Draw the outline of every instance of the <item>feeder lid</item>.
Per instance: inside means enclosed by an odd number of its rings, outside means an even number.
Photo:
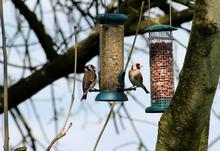
[[[128,18],[125,14],[119,13],[106,13],[104,14],[98,14],[100,15],[96,16],[96,20],[97,20],[104,23],[113,22],[120,22],[128,20]]]
[[[171,31],[176,30],[178,29],[174,27],[169,25],[159,24],[161,25],[157,25],[151,26],[145,29],[144,31],[149,32],[165,31]]]

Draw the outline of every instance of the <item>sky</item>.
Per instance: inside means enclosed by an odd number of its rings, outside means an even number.
[[[76,97],[69,122],[72,122],[72,126],[66,135],[60,140],[56,146],[59,150],[66,151],[91,151],[94,146],[96,140],[107,115],[109,110],[109,105],[105,102],[96,102],[95,99],[97,93],[89,93],[87,102],[80,102],[79,100],[82,94],[81,82],[77,81]],[[23,103],[18,106],[20,110],[24,113],[25,118],[31,127],[33,135],[38,139],[38,143],[37,147],[39,151],[43,151],[55,135],[55,128],[53,120],[53,113],[51,104],[51,86],[48,86],[32,97],[33,103],[34,104],[42,122],[44,130],[47,136],[45,137],[33,111],[32,105],[30,101]],[[161,114],[146,114],[144,111],[146,107],[150,106],[150,95],[146,95],[142,88],[131,92],[144,106],[139,105],[128,95],[129,100],[125,104],[132,118],[136,119],[135,123],[138,133],[149,151],[154,151],[156,142],[158,126],[158,121],[160,120]],[[97,151],[134,151],[139,147],[137,146],[138,138],[133,129],[128,119],[123,119],[125,129],[120,123],[119,118],[117,118],[119,133],[117,135],[112,118],[106,128],[99,145],[98,146]],[[58,124],[59,129],[62,127],[69,107],[72,93],[73,81],[67,81],[63,77],[53,83],[54,89],[54,93],[57,99],[57,108],[59,120]],[[138,36],[136,44],[137,49],[134,52],[129,67],[135,62],[139,62],[144,66],[141,70],[143,77],[145,86],[150,90],[149,61],[149,50],[145,39],[140,36]],[[176,62],[175,66],[181,69],[182,67],[186,50],[176,42],[174,40],[173,49],[174,61]],[[216,131],[220,128],[220,120],[211,113],[209,145],[220,136],[220,131]],[[11,146],[16,146],[19,141],[21,141],[21,137],[16,125],[11,116],[10,117],[10,142]],[[175,38],[186,46],[188,42],[188,33],[179,28],[178,30],[173,32]],[[44,55],[39,53],[40,46],[34,44],[32,54],[33,58],[38,56],[35,62],[36,64],[43,63],[46,59]],[[15,22],[10,19],[11,15],[15,15],[11,11],[13,8],[8,1],[5,6],[5,20],[8,24]],[[10,66],[9,71],[11,84],[21,76],[21,72],[11,67]],[[9,58],[9,62],[20,64],[23,63],[16,51],[10,51]],[[128,52],[135,36],[125,37],[125,61],[127,60]],[[218,110],[220,106],[218,101],[220,97],[219,88],[216,93],[212,109],[219,113]],[[218,150],[220,146],[220,142],[213,144],[209,149],[209,151],[214,151]],[[98,57],[95,57],[87,63],[89,64],[93,64],[98,67]],[[6,27],[7,33],[9,34],[14,32],[12,27],[8,26]],[[126,73],[125,82],[127,86],[131,86]],[[1,133],[0,142],[0,146],[3,146],[3,133]],[[183,24],[184,27],[189,28],[191,27],[191,22]],[[0,127],[3,129],[3,116],[1,115]],[[77,77],[82,80],[83,74],[78,74]],[[0,73],[3,74],[2,64],[0,64]],[[48,21],[46,27],[50,27],[52,22]],[[82,39],[88,35],[81,35],[79,39]],[[175,76],[175,87],[178,82]],[[49,9],[46,3],[45,6],[45,10]],[[116,105],[115,110],[119,109],[119,105]],[[31,150],[29,145],[27,151]],[[2,55],[0,51],[1,61],[2,59]],[[31,0],[29,4],[31,8]],[[33,42],[37,39],[33,38]],[[178,75],[176,71],[174,75]],[[123,111],[121,115],[125,115]],[[1,75],[0,80],[3,80]],[[26,75],[31,74],[27,72]],[[50,18],[48,14],[48,19]]]

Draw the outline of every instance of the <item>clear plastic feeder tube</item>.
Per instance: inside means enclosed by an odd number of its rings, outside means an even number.
[[[127,16],[123,14],[115,13],[110,14],[106,13],[108,14],[102,14],[97,17],[98,23],[99,21],[100,30],[100,34],[99,41],[100,45],[99,56],[99,65],[100,69],[99,76],[99,82],[100,92],[96,98],[97,101],[125,101],[128,99],[127,98],[123,91],[124,91],[124,78],[120,76],[123,70],[124,66],[124,21],[127,20]]]

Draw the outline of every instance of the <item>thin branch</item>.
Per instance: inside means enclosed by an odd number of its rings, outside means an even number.
[[[130,145],[139,145],[139,143],[137,142],[131,141],[133,142],[128,142],[117,146],[112,150],[115,151],[116,151],[124,147],[126,147]]]
[[[35,139],[32,134],[31,131],[31,129],[28,124],[26,120],[20,111],[16,106],[15,109],[15,110],[23,124],[24,124],[24,126],[27,131],[29,138],[30,136],[31,143],[32,145],[31,146],[33,150],[34,151],[36,151]]]
[[[187,49],[187,46],[186,46],[181,42],[177,39],[175,37],[174,40],[175,41],[184,48]]]
[[[115,128],[116,134],[120,134],[119,133],[118,125],[116,119],[116,114],[113,110],[112,117],[113,115],[113,123]]]
[[[145,109],[145,105],[140,101],[139,101],[137,97],[131,93],[127,93],[132,99],[133,100],[142,108]]]
[[[22,140],[23,146],[26,142],[26,137],[20,125],[14,112],[14,110],[11,110],[10,112],[12,116],[12,118],[13,118],[16,125],[22,137]]]
[[[67,127],[62,128],[58,134],[52,141],[47,148],[46,151],[50,151],[50,150],[55,143],[60,139],[65,136],[68,131],[72,125],[72,123],[70,123],[68,127],[66,128],[68,129],[64,129]]]
[[[77,44],[78,46],[77,41],[77,28],[78,27],[74,26],[75,38],[75,47],[74,62],[74,75],[73,90],[71,102],[68,112],[66,119],[62,128],[60,131],[52,141],[47,148],[46,151],[50,151],[51,148],[56,142],[57,141],[64,136],[65,136],[72,124],[71,122],[67,128],[66,127],[67,124],[72,110],[73,104],[75,100],[75,92],[76,86],[77,66],[77,48],[78,50]]]
[[[58,132],[58,120],[57,113],[56,104],[56,100],[54,91],[54,87],[52,83],[51,88],[51,95],[52,105],[54,117],[54,122],[55,132],[55,136]],[[56,148],[55,146],[55,150],[58,150]]]
[[[36,109],[34,102],[32,98],[30,98],[30,103],[34,114],[36,118],[39,125],[39,129],[40,128],[44,138],[45,138],[46,142],[49,143],[48,136],[47,136],[43,125],[39,115],[37,111],[37,107]]]
[[[124,110],[124,111],[128,118],[135,133],[140,143],[139,146],[140,149],[143,148],[147,151],[148,151],[147,147],[145,146],[140,136],[140,134],[139,134],[135,125],[132,118],[131,117],[128,111],[127,110],[127,109],[124,105],[124,103],[122,106]]]
[[[7,58],[6,41],[5,30],[4,21],[3,4],[2,0],[0,0],[0,12],[1,22],[2,38],[3,52],[4,64],[4,68],[3,66],[4,70],[4,106],[3,104],[4,108],[4,151],[9,151],[9,131],[8,114],[8,77],[7,62]]]
[[[154,126],[155,127],[158,125],[154,123],[149,121],[136,118],[133,117],[132,120],[136,122],[143,123]],[[124,119],[128,119],[130,118],[122,115],[119,116]]]
[[[110,119],[111,115],[113,112],[114,107],[116,103],[115,100],[111,105],[111,107],[105,122],[99,134],[94,146],[93,151],[96,151],[96,149],[98,145],[102,135]]]
[[[27,147],[20,147],[16,149],[14,150],[16,151],[26,151],[27,149]]]
[[[142,1],[141,9],[139,17],[137,29],[136,30],[135,37],[133,41],[133,43],[129,54],[125,67],[124,71],[125,69],[125,72],[127,68],[130,60],[131,58],[132,53],[133,53],[136,40],[139,30],[141,22],[142,15],[143,13],[144,1]]]
[[[119,121],[121,125],[121,126],[125,131],[125,125],[122,118],[121,119],[121,115],[120,111],[123,105],[123,103],[121,103],[117,111],[117,112],[119,116]]]
[[[54,43],[51,37],[47,34],[45,29],[44,28],[43,24],[38,20],[36,15],[27,7],[23,1],[19,0],[12,0],[12,1],[17,9],[19,9],[20,12],[25,18],[29,24],[30,28],[34,30],[35,33],[38,38],[39,41],[44,49],[46,55],[49,60],[51,60],[57,57],[58,55],[54,49],[53,47]]]

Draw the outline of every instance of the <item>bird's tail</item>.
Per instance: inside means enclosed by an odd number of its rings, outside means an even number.
[[[84,93],[81,99],[81,101],[86,100],[87,96],[87,93]]]
[[[149,92],[144,85],[140,86],[142,87],[144,91],[148,94]]]

